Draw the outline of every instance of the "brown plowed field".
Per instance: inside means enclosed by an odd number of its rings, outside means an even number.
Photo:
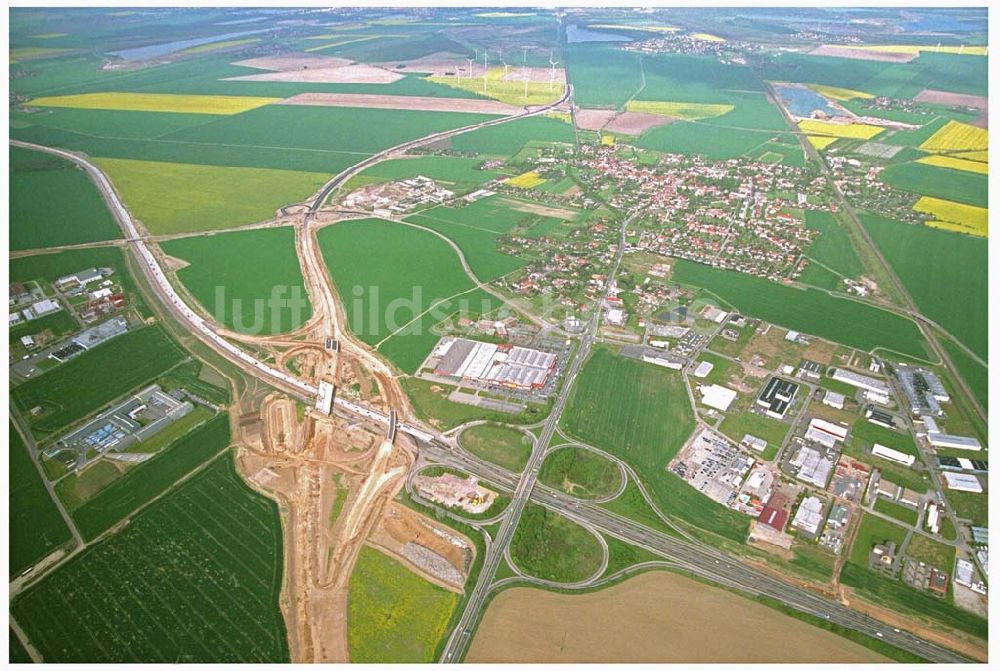
[[[559,594],[533,588],[512,588],[500,594],[490,605],[467,656],[466,662],[547,663],[641,663],[883,663],[889,660],[863,646],[736,595],[672,573],[659,571],[646,573],[609,588],[586,594]]]
[[[602,129],[617,113],[613,110],[585,109],[578,109],[575,115],[576,123],[579,128],[586,130],[597,131]]]
[[[639,135],[652,128],[673,123],[676,119],[661,115],[633,112],[626,112],[614,117],[603,129],[607,131],[628,135]]]
[[[903,63],[910,62],[917,57],[917,53],[910,53],[879,51],[860,49],[852,49],[846,46],[828,45],[822,45],[810,51],[808,55],[826,56],[864,60]]]
[[[414,110],[444,112],[464,112],[486,114],[506,115],[518,113],[521,109],[501,102],[489,100],[423,97],[370,94],[350,94],[309,92],[296,95],[284,100],[281,104],[298,105]]]

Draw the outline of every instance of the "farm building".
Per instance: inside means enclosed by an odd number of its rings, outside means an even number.
[[[810,496],[804,499],[800,505],[792,521],[792,526],[805,532],[810,535],[814,535],[818,533],[819,529],[823,522],[823,503],[818,497]]]
[[[798,468],[796,478],[824,489],[834,467],[834,463],[825,457],[817,450],[803,445],[788,463]]]
[[[889,393],[889,386],[884,382],[874,378],[837,368],[832,372],[832,379],[863,389],[883,394],[887,396]]]
[[[737,392],[722,386],[713,384],[714,385],[702,385],[698,387],[700,393],[702,397],[702,403],[708,406],[724,412],[727,411],[732,402],[736,398]]]
[[[113,270],[109,268],[91,268],[79,272],[60,277],[54,283],[59,290],[64,290],[75,287],[84,287],[93,282],[98,281],[113,273]]]
[[[916,368],[900,365],[896,375],[910,406],[911,412],[916,415],[940,416],[944,414],[939,404],[951,402],[950,396],[937,376],[933,373],[920,368]]]
[[[762,452],[766,449],[767,445],[766,441],[750,434],[745,434],[740,444],[757,452]]]
[[[844,395],[831,391],[826,391],[822,402],[826,405],[835,409],[842,410],[846,399]]]
[[[865,414],[866,418],[872,423],[891,429],[896,429],[895,418],[890,414],[870,407],[866,409]]]
[[[974,475],[963,473],[958,473],[945,470],[942,474],[947,484],[948,489],[965,492],[976,493],[982,493],[983,489],[981,484],[978,479]]]
[[[459,338],[443,338],[434,352],[440,358],[434,370],[436,375],[474,382],[499,385],[521,389],[542,389],[555,370],[557,362],[556,354],[518,346],[488,343]]]
[[[838,441],[845,441],[847,434],[847,428],[818,418],[813,418],[810,423],[804,438],[833,449]]]
[[[777,419],[783,419],[798,389],[798,384],[776,377],[771,377],[756,401],[759,406],[766,408],[766,414]]]
[[[963,449],[973,451],[980,451],[982,447],[981,443],[976,438],[937,433],[933,434],[928,434],[927,439],[931,446],[938,448]]]
[[[908,466],[912,466],[915,461],[915,457],[898,451],[877,443],[872,447],[872,453],[877,456]]]
[[[788,520],[788,512],[784,507],[787,503],[787,497],[777,491],[771,497],[768,502],[761,512],[758,519],[759,523],[763,524],[779,532],[784,532],[785,526]]]
[[[698,365],[693,373],[695,377],[704,378],[711,372],[714,367],[712,363],[705,361],[701,361]]]

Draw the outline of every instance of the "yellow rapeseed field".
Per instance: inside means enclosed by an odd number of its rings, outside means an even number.
[[[615,146],[616,142],[616,138],[615,135],[608,133],[602,133],[601,138],[601,142],[603,146]]]
[[[515,67],[510,71],[508,80],[504,80],[504,68],[490,68],[487,75],[485,89],[482,75],[471,77],[462,77],[459,85],[458,77],[438,75],[427,77],[428,81],[468,91],[509,104],[517,106],[532,106],[553,103],[561,98],[565,90],[564,85],[557,80],[551,84],[547,81],[529,81],[527,87],[527,97],[525,97],[525,85]]]
[[[106,110],[185,113],[202,114],[231,115],[240,113],[279,101],[281,98],[214,95],[194,95],[118,92],[103,92],[61,96],[43,97],[32,100],[29,104],[33,106]]]
[[[812,145],[817,149],[820,150],[824,149],[831,144],[837,141],[839,138],[829,136],[809,135],[806,137]]]
[[[690,35],[694,39],[711,42],[725,42],[725,39],[718,36],[706,33],[695,33]]]
[[[536,171],[529,171],[508,180],[506,183],[511,186],[528,189],[536,187],[546,182],[546,179],[540,177]]]
[[[980,151],[973,151],[952,153],[949,155],[972,161],[988,162],[989,159],[988,154],[989,154],[988,150],[984,150]]]
[[[627,111],[631,112],[652,114],[690,121],[720,116],[733,110],[734,106],[730,104],[684,102],[631,100],[626,105]]]
[[[920,149],[931,152],[977,151],[988,149],[988,130],[955,121],[950,121],[919,146]]]
[[[818,93],[832,99],[840,101],[849,101],[857,98],[866,99],[875,98],[872,94],[866,92],[844,88],[817,84],[810,84],[809,87]]]
[[[988,221],[988,209],[926,196],[922,196],[913,207],[914,211],[930,214],[936,219],[927,223],[929,225],[948,230],[959,231],[982,237],[987,237]]]
[[[988,163],[959,158],[949,155],[944,155],[938,154],[920,158],[916,162],[944,168],[948,168],[985,175],[989,172]]]
[[[863,139],[868,140],[882,132],[882,127],[863,124],[837,124],[810,119],[799,122],[800,129],[811,135],[826,135],[838,138]]]

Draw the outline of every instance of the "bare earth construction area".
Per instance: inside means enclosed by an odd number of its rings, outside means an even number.
[[[476,663],[572,663],[589,662],[654,663],[876,663],[890,661],[875,652],[749,600],[672,573],[650,572],[598,592],[577,595],[552,593],[532,588],[512,588],[499,595],[488,608],[465,661]]]

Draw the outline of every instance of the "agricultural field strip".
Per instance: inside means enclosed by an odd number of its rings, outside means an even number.
[[[480,287],[474,286],[467,289],[447,297],[437,299],[436,301],[431,303],[428,308],[409,321],[387,335],[381,340],[372,346],[377,349],[387,340],[400,333],[410,326],[419,321],[436,307],[446,304],[458,297],[473,292],[478,291]]]
[[[178,564],[174,557],[167,555],[171,563],[178,568],[177,575],[185,575],[185,568],[194,564],[192,554],[185,549],[185,561],[181,564]],[[201,511],[208,509],[217,504],[219,500],[214,497],[209,497],[207,500],[190,505],[190,509]],[[226,510],[219,513],[227,516],[233,521],[235,529],[246,524],[247,516],[243,516],[238,518],[233,518],[228,506],[220,506]],[[198,519],[191,516],[189,512],[183,509],[183,506],[177,506],[181,513],[194,523],[199,529],[207,529]],[[207,628],[217,632],[212,626],[210,622],[206,621],[200,610],[196,609],[188,608],[188,612],[192,610],[200,618]],[[241,635],[245,638],[249,638],[250,647],[256,650],[258,646],[255,644],[261,640],[267,640],[254,637],[250,637],[241,631]],[[232,531],[227,528],[227,534],[235,540],[239,541],[239,545],[245,550],[249,549],[243,541],[243,537],[237,538],[234,536]],[[216,553],[207,553],[207,558],[221,568],[226,568],[219,562]],[[89,633],[94,642],[105,654],[110,659],[114,659],[104,648],[96,638],[94,638],[90,631],[85,629]],[[167,605],[167,609],[175,619],[182,624],[182,629],[187,627],[189,620],[179,619]],[[168,515],[164,517],[165,523],[177,525],[177,516]],[[199,593],[204,596],[206,602],[211,603],[213,599],[206,594],[199,586],[198,588]],[[148,609],[145,603],[133,600],[144,612],[148,614]],[[229,619],[224,612],[217,610],[215,614],[228,622]],[[119,612],[123,612],[131,621],[132,613],[126,609],[115,609]],[[99,580],[95,577],[95,583],[99,583],[99,587],[106,592],[104,581]],[[170,639],[172,643],[177,643],[170,635],[168,631],[159,630]],[[183,538],[185,529],[181,528],[178,532],[175,537]],[[105,568],[112,574],[117,567],[107,566],[105,563]],[[178,497],[182,494],[186,496],[191,493],[185,489],[178,492]],[[121,603],[114,597],[113,593],[109,593],[109,598],[117,604]],[[94,553],[102,562],[106,561],[99,551]],[[117,548],[112,544],[101,547],[108,548],[113,552]],[[193,640],[196,641],[201,640],[199,634],[194,631]],[[248,618],[257,623],[256,617],[247,612]],[[183,544],[178,544],[173,547],[184,549],[187,547]],[[256,599],[259,605],[267,609],[267,604],[261,603],[259,599]],[[157,648],[157,652],[160,652],[163,659],[171,659],[167,656],[163,656],[161,651]],[[235,605],[246,613],[246,610],[238,603]],[[229,555],[238,560],[238,559],[230,550]],[[253,553],[253,556],[260,560],[259,555]],[[62,598],[61,592],[57,590],[56,593]],[[153,590],[152,590],[159,600],[160,596]],[[220,519],[217,517],[211,517],[210,519],[215,520]],[[180,499],[172,499],[172,504]],[[210,534],[214,539],[218,534]],[[89,600],[85,600],[87,605],[91,605]],[[89,571],[89,567],[84,564],[85,569]],[[148,615],[152,619],[156,619],[153,615]],[[269,532],[265,527],[262,531]],[[144,576],[139,577],[145,582]],[[61,618],[55,618],[58,623]],[[67,639],[72,639],[72,636],[68,636]],[[256,520],[259,526],[260,520]],[[127,565],[126,561],[121,565]],[[263,587],[269,587],[265,583]],[[241,506],[241,510],[246,510]],[[155,643],[150,642],[155,647]],[[238,628],[234,626],[231,628]]]

